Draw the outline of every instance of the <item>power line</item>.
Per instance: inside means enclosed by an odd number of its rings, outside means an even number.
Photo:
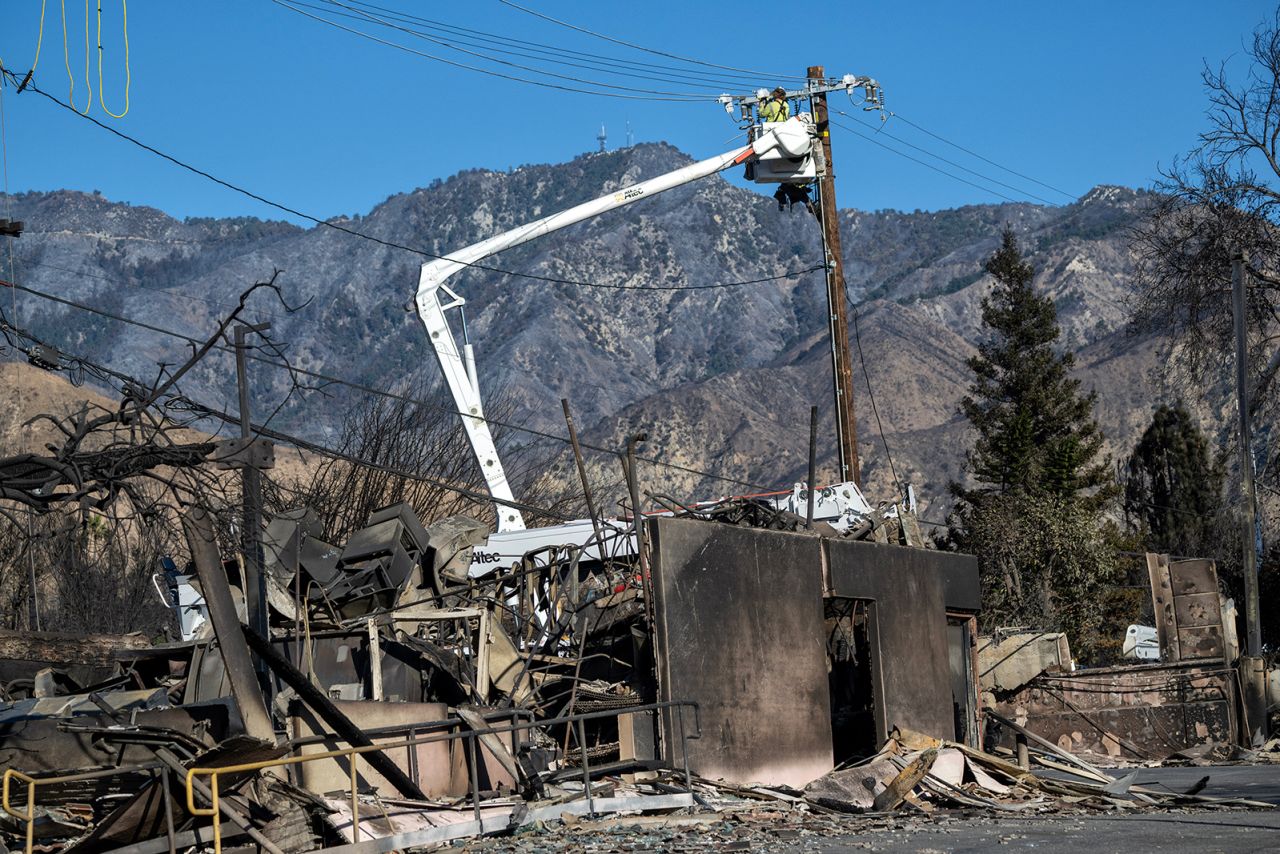
[[[868,391],[868,396],[885,451],[886,455],[894,481],[896,487],[901,490],[901,483],[878,411],[870,378],[860,340],[858,310],[846,293],[845,299],[852,311],[855,343]]]
[[[387,40],[307,11],[286,0],[270,0],[275,4],[318,22],[383,45],[411,54],[455,67],[512,81],[577,93],[633,100],[684,102],[695,102],[706,101],[709,97],[684,95],[679,93],[639,94],[627,94],[619,92],[604,92],[527,78],[492,70],[442,57]],[[609,85],[593,81],[570,77],[543,70],[534,69],[501,60],[489,58],[489,61],[522,69],[549,76],[600,87]]]
[[[1023,201],[1006,195],[990,188],[964,178],[904,152],[898,150],[878,140],[874,136],[862,133],[831,118],[830,123],[899,156],[919,164],[934,171],[1013,203],[1019,203]]]
[[[325,383],[338,385],[396,401],[434,408],[453,415],[481,420],[488,424],[565,444],[572,444],[569,438],[521,425],[462,412],[434,402],[389,391],[357,382],[276,361],[248,351],[246,357],[254,361]],[[100,316],[181,340],[195,347],[205,343],[199,339],[72,300],[15,283],[7,283],[12,287],[29,294]],[[759,491],[767,491],[769,487],[748,481],[711,473],[657,458],[638,456],[640,460],[658,466],[710,479],[746,487]],[[580,442],[581,447],[616,457],[618,450]],[[234,354],[234,348],[218,344],[214,349]]]
[[[7,145],[7,126],[4,99],[4,80],[0,77],[0,166],[3,172],[3,185],[6,209],[6,219],[12,219],[12,197],[9,191],[9,165]],[[17,237],[9,236],[7,242],[9,261],[9,275],[11,279],[15,278],[14,243]],[[13,301],[12,306],[16,318],[17,311],[16,292],[12,296]],[[42,5],[41,18],[41,40],[42,38],[44,9]],[[1,70],[4,64],[0,63]]]
[[[707,100],[714,100],[716,95],[704,92],[694,93],[660,91],[624,86],[596,80],[588,80],[500,59],[490,54],[466,49],[458,46],[459,39],[446,40],[420,32],[342,3],[337,0],[324,0],[330,5],[354,12],[354,16],[349,15],[345,16],[367,21],[410,35],[464,54],[502,65],[573,82],[587,84],[599,87],[659,96],[671,96],[677,98],[689,98]],[[295,0],[291,1],[298,5],[307,5]],[[512,51],[497,51],[511,55]]]
[[[838,109],[832,111],[863,126],[874,130],[876,134],[885,137],[973,175],[1052,206],[1057,206],[1057,203],[1045,198],[972,169],[886,132],[882,129],[869,125],[856,117]]]
[[[428,484],[479,502],[500,504],[556,521],[569,521],[567,517],[553,511],[523,502],[498,498],[488,494],[396,467],[376,462],[279,431],[262,424],[250,426],[255,434],[286,442],[302,449],[364,467]],[[167,393],[163,396],[173,405],[179,406],[202,416],[213,418],[232,426],[239,426],[240,418],[193,400],[185,395]],[[113,378],[133,389],[150,389],[149,385],[129,375],[82,356],[72,356],[73,362],[91,369],[95,376]],[[0,333],[13,345],[10,332],[42,346],[50,346],[29,332],[4,322],[0,327]]]
[[[255,434],[291,444],[296,447],[362,467],[417,481],[446,490],[482,503],[495,503],[559,522],[570,521],[569,517],[525,502],[497,498],[488,493],[463,487],[396,467],[376,462],[262,425],[250,425]],[[175,396],[175,400],[188,404],[193,410],[233,426],[240,424],[240,418],[181,396]]]
[[[42,261],[27,265],[32,268],[47,269],[66,273],[74,276],[90,278],[121,285],[133,286],[137,283],[87,270],[77,270]],[[202,303],[216,309],[229,310],[234,306],[210,298],[181,292],[173,288],[159,288],[152,290],[148,289],[148,293]],[[284,316],[255,306],[255,312],[259,315],[283,321]],[[24,235],[46,235],[51,233],[27,230]],[[83,236],[97,236],[88,233],[63,231],[58,233],[76,234]],[[315,319],[295,318],[311,323],[318,323]]]
[[[808,80],[805,76],[775,74],[721,65],[650,48],[593,31],[520,5],[510,0],[499,0],[505,5],[562,27],[616,44],[651,54],[680,61],[727,71],[740,72],[756,78],[765,78],[781,80]]]
[[[317,225],[390,248],[437,260],[454,260],[446,256],[386,240],[315,216],[275,201],[209,173],[82,113],[29,81],[26,88],[42,96],[58,106],[110,133],[181,168],[246,197]],[[622,285],[574,280],[513,271],[474,262],[453,261],[461,266],[512,277],[522,278],[554,284],[626,291],[682,291],[715,289],[745,286],[796,277],[822,267],[817,266],[794,272],[750,280],[692,285]],[[16,75],[0,67],[0,73],[17,83]]]
[[[666,84],[738,88],[749,84],[737,81],[729,83],[721,79],[703,79],[687,76],[679,69],[673,69],[664,75],[611,59],[585,54],[570,59],[576,52],[537,43],[510,39],[492,34],[445,25],[392,12],[387,15],[370,13],[367,8],[380,8],[362,3],[344,3],[339,0],[322,0],[330,5],[349,11],[339,12],[299,0],[289,0],[295,5],[349,19],[375,23],[451,49],[460,44],[482,51],[537,60],[559,66],[584,69],[616,76],[661,82]],[[486,53],[474,54],[497,62]],[[651,90],[636,90],[653,94],[667,94]],[[712,97],[703,92],[696,92],[699,98]],[[611,85],[599,82],[601,86]]]
[[[570,49],[565,47],[503,36],[497,34],[450,24],[400,11],[361,0],[348,0],[348,4],[383,13],[393,21],[416,24],[430,30],[452,35],[462,34],[487,43],[524,48],[539,54],[549,54],[554,58],[569,56],[585,59],[606,66],[598,70],[606,70],[611,67],[640,71],[668,72],[668,76],[654,79],[694,82],[698,85],[713,83],[718,86],[732,88],[758,85],[759,78],[756,74],[712,73],[691,68],[644,62]],[[612,73],[624,74],[620,71]]]
[[[924,133],[954,148],[979,159],[1008,173],[1032,182],[1045,188],[1058,193],[1070,199],[1074,200],[1078,197],[1032,177],[1011,169],[972,150],[949,140],[927,129],[895,112],[890,114],[896,118]]]

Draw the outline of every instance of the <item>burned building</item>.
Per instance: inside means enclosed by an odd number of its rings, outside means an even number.
[[[239,561],[221,561],[206,519],[194,509],[186,521],[194,561],[186,572],[167,566],[167,590],[189,640],[157,645],[81,641],[55,654],[12,649],[6,666],[39,674],[0,720],[0,743],[7,751],[8,816],[29,818],[25,831],[103,850],[168,837],[207,842],[210,833],[246,834],[263,848],[279,833],[306,835],[312,845],[364,839],[440,841],[527,819],[545,802],[584,812],[690,806],[693,778],[801,786],[853,757],[871,755],[895,726],[971,741],[975,711],[970,642],[977,603],[976,569],[971,558],[808,531],[802,521],[769,509],[770,526],[723,524],[724,512],[686,512],[644,521],[644,559],[622,547],[609,561],[576,546],[539,549],[512,566],[472,573],[475,526],[455,518],[425,528],[406,505],[381,509],[341,547],[321,541],[314,517],[303,510],[278,516],[264,532],[268,634],[256,632],[246,603],[253,598]],[[373,816],[370,805],[388,798],[401,805],[393,815]],[[625,526],[601,530],[614,540],[634,536]],[[628,774],[625,793],[602,781]],[[215,789],[224,795],[216,817],[208,801]]]

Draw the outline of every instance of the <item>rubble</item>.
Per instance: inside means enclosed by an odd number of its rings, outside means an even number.
[[[1036,741],[1027,767],[1020,767],[1008,751],[1004,757],[979,751],[966,745],[899,730],[873,758],[852,767],[834,771],[809,784],[804,791],[805,800],[817,806],[842,812],[886,812],[907,804],[926,813],[940,807],[991,809],[1002,812],[1042,813],[1092,810],[1139,809],[1193,804],[1204,807],[1272,808],[1272,804],[1240,798],[1217,798],[1198,794],[1208,780],[1201,780],[1193,791],[1178,792],[1135,785],[1135,772],[1113,779],[1088,763],[1006,720],[1002,722]],[[1035,774],[1032,767],[1040,767],[1047,773]]]
[[[656,729],[666,716],[680,716],[690,738],[698,735],[689,703],[656,702],[641,577],[634,558],[584,562],[580,546],[542,548],[515,565],[472,572],[472,552],[486,530],[473,520],[452,517],[425,528],[407,504],[376,511],[342,546],[322,542],[314,514],[302,509],[277,515],[264,532],[269,638],[250,629],[241,563],[221,560],[209,515],[196,505],[182,519],[193,561],[185,571],[168,561],[162,584],[186,637],[181,642],[150,646],[136,639],[5,638],[8,705],[0,710],[0,755],[5,761],[3,834],[14,844],[76,851],[157,850],[244,838],[270,852],[349,846],[364,852],[430,844],[589,814],[681,809],[694,806],[682,743],[662,744]]]
[[[263,531],[268,635],[252,629],[241,562],[222,559],[208,514],[193,505],[182,519],[193,562],[186,569],[167,561],[162,581],[183,640],[148,646],[136,639],[8,639],[8,705],[0,709],[0,759],[5,769],[0,836],[11,849],[139,854],[246,844],[277,854],[319,849],[357,854],[437,846],[496,834],[512,845],[557,826],[572,838],[606,829],[675,841],[683,833],[732,838],[752,827],[775,843],[812,837],[813,822],[851,813],[916,816],[950,808],[1022,813],[1228,804],[1192,793],[1171,794],[1112,780],[1067,750],[1031,735],[1030,765],[977,749],[976,651],[968,662],[977,602],[970,559],[902,547],[915,535],[906,510],[847,530],[815,525],[773,503],[736,499],[690,509],[672,504],[668,518],[650,521],[646,563],[623,547],[542,546],[508,567],[472,561],[485,529],[461,516],[423,526],[407,504],[382,508],[342,545],[322,541],[315,515],[304,509],[278,514]],[[826,694],[827,678],[862,679],[878,655],[882,671],[875,701]],[[878,730],[890,736],[871,757],[832,771]],[[955,741],[920,735],[888,717],[955,735]],[[624,526],[605,525],[595,536],[620,541],[630,535]],[[1020,686],[1026,674],[1003,665],[1002,671]],[[795,644],[807,632],[824,643]]]

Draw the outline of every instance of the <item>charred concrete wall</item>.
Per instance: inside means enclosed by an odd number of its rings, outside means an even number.
[[[739,781],[765,781],[801,786],[829,771],[833,764],[825,648],[822,642],[823,606],[819,539],[814,537],[687,520],[665,519],[651,523],[656,624],[655,645],[661,699],[687,699],[699,702],[703,735],[689,744],[691,765],[701,776]],[[669,725],[664,736],[672,743],[679,737],[676,728]]]
[[[828,595],[868,601],[874,678],[877,741],[882,741],[893,727],[898,726],[952,739],[955,719],[948,661],[947,612],[977,612],[980,602],[976,557],[959,554],[863,542],[827,540]]]
[[[1159,759],[1198,745],[1230,746],[1237,740],[1234,671],[1222,659],[1101,668],[1057,674],[1043,673],[1014,693],[990,698],[997,712],[1067,750],[1130,759]],[[1006,741],[1012,744],[1012,734],[1004,733]]]
[[[952,739],[955,719],[948,664],[947,612],[975,612],[979,604],[976,562],[972,557],[904,547],[824,540],[815,536],[745,528],[681,519],[650,520],[656,619],[655,646],[660,700],[693,700],[700,704],[703,737],[689,744],[692,770],[706,777],[803,785],[832,768],[832,730],[824,598],[843,597],[869,604],[877,744],[895,724]],[[663,737],[673,741],[679,734],[668,722]]]

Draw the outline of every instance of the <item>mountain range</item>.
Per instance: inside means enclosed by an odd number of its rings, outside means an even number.
[[[484,264],[541,279],[471,268],[450,281],[466,299],[467,330],[476,348],[482,387],[532,428],[564,434],[559,398],[569,398],[585,442],[620,449],[631,432],[648,431],[647,456],[740,481],[736,484],[653,463],[641,467],[644,487],[686,500],[749,490],[747,484],[785,488],[805,475],[810,405],[820,406],[820,481],[835,475],[830,354],[819,228],[804,210],[779,212],[771,199],[717,176],[629,206],[489,259]],[[28,192],[0,199],[27,230],[15,244],[13,279],[29,287],[191,337],[205,338],[246,287],[277,272],[282,300],[256,293],[246,318],[270,323],[293,365],[382,388],[416,393],[438,382],[438,370],[415,315],[406,311],[423,257],[403,247],[441,255],[525,222],[692,162],[687,155],[665,144],[644,144],[557,164],[524,166],[505,172],[472,170],[387,199],[367,213],[328,221],[376,240],[365,240],[332,228],[246,218],[177,220],[160,211],[74,191]],[[1151,199],[1145,191],[1103,185],[1062,206],[1009,203],[931,212],[841,210],[840,225],[855,335],[855,403],[866,492],[873,501],[894,498],[897,482],[912,481],[930,519],[947,512],[947,480],[961,477],[968,437],[957,407],[971,378],[966,363],[982,335],[980,303],[992,284],[982,268],[1006,226],[1013,229],[1036,272],[1035,287],[1055,299],[1063,332],[1060,345],[1076,354],[1078,378],[1098,395],[1098,416],[1113,457],[1127,455],[1155,406],[1168,399],[1158,374],[1158,341],[1126,330],[1134,271],[1126,234]],[[188,356],[190,345],[178,339],[16,291],[4,296],[9,317],[69,353],[89,357],[146,380]],[[322,441],[332,438],[363,393],[342,386],[292,391],[285,372],[255,363],[250,370],[255,414],[273,412],[272,425]],[[236,377],[230,356],[215,352],[182,381],[184,394],[234,411]],[[611,455],[590,455],[598,473],[617,468]],[[562,455],[555,468],[569,477],[569,462]],[[698,287],[765,279],[752,285]]]

